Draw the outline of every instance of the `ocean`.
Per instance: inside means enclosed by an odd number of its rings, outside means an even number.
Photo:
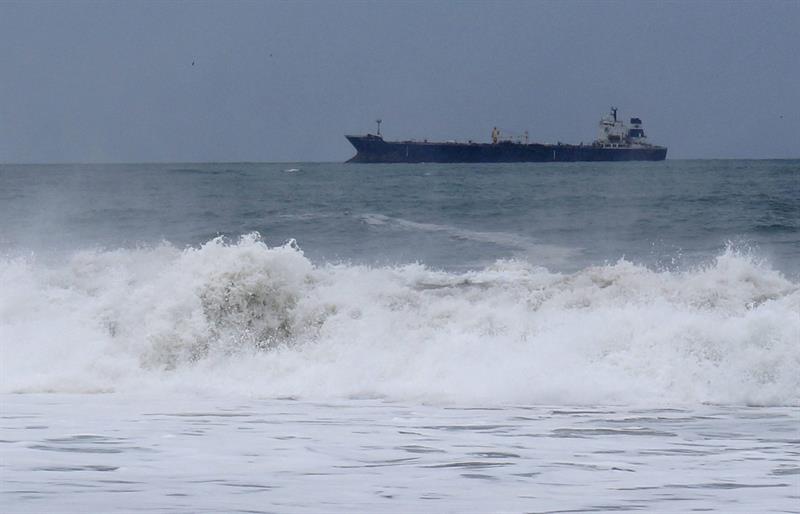
[[[0,507],[3,512],[277,512],[800,512],[800,160],[672,160],[648,163],[460,164],[392,164],[278,163],[0,165]]]

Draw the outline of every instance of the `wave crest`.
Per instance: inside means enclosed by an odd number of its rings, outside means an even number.
[[[498,403],[723,403],[800,404],[800,288],[765,263],[730,249],[702,268],[680,272],[656,271],[623,260],[611,265],[590,267],[573,274],[554,273],[524,261],[500,261],[484,269],[460,274],[431,270],[420,265],[381,267],[312,264],[294,244],[271,248],[253,234],[231,244],[217,238],[199,247],[180,250],[167,244],[147,249],[79,252],[63,265],[46,265],[33,258],[0,260],[0,350],[4,371],[0,380],[2,391],[221,391],[271,396],[333,397],[374,396],[431,401]]]

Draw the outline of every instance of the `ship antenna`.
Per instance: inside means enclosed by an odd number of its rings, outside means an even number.
[[[611,107],[612,114],[615,122],[617,121],[617,108],[615,107]]]
[[[377,135],[381,137],[381,133],[380,126],[382,122],[382,118],[381,120],[380,118],[376,120],[377,126]]]

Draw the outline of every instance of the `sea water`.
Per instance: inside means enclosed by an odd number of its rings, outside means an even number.
[[[643,511],[798,512],[800,503],[800,161],[730,161],[477,165],[212,164],[0,165],[0,505],[4,512],[410,512],[586,512]]]

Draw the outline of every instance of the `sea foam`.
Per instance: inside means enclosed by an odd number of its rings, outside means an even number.
[[[586,404],[689,404],[698,403],[799,405],[800,396],[800,286],[762,262],[730,249],[702,267],[678,272],[653,270],[624,260],[567,274],[555,273],[526,261],[500,261],[484,269],[461,273],[432,270],[420,265],[375,267],[334,264],[315,265],[293,244],[270,248],[253,234],[230,244],[218,238],[196,248],[179,249],[167,244],[152,248],[78,252],[58,266],[33,257],[0,259],[0,392],[193,392],[305,398],[378,397],[428,402],[499,404],[521,403]]]

